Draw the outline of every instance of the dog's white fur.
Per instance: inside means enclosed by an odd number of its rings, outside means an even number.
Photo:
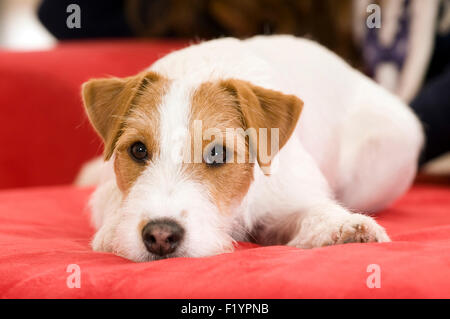
[[[388,234],[371,217],[354,212],[375,212],[385,207],[406,191],[415,176],[418,156],[423,142],[422,128],[416,117],[400,100],[348,65],[336,55],[314,42],[289,36],[259,36],[244,41],[228,38],[205,42],[168,54],[148,68],[172,80],[168,92],[163,98],[160,107],[161,156],[153,161],[131,187],[128,196],[124,198],[116,183],[112,164],[114,157],[104,166],[104,176],[91,200],[94,225],[98,230],[92,243],[94,250],[112,252],[135,261],[146,261],[155,258],[146,250],[137,226],[142,220],[170,216],[186,228],[186,237],[174,256],[206,256],[232,250],[233,240],[243,240],[246,234],[263,225],[264,232],[281,232],[287,227],[296,226],[297,232],[287,244],[302,248],[309,248],[332,244],[359,241],[363,233],[370,238],[361,241],[389,242]],[[187,130],[191,94],[201,83],[228,78],[241,79],[262,87],[296,95],[304,101],[304,107],[295,131],[276,157],[277,166],[271,176],[265,176],[256,164],[254,170],[254,180],[243,200],[234,204],[232,219],[221,215],[207,197],[205,186],[180,173],[179,161],[173,161],[173,157],[183,153],[183,135]]]

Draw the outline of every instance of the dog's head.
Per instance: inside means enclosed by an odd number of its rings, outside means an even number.
[[[274,155],[285,144],[295,127],[304,103],[296,97],[256,86],[242,80],[230,79],[203,83],[194,87],[185,85],[183,80],[170,80],[156,73],[147,71],[132,77],[100,79],[91,80],[83,85],[83,99],[89,119],[104,142],[104,159],[113,161],[117,185],[123,196],[118,225],[113,236],[114,252],[132,260],[141,261],[177,256],[206,256],[231,250],[233,242],[231,235],[233,220],[239,210],[245,209],[245,198],[254,178],[254,171],[261,168],[267,174]]]

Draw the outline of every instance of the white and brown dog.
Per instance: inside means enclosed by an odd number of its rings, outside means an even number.
[[[311,41],[287,36],[260,36],[245,40],[225,38],[199,44],[171,53],[153,64],[148,70],[127,78],[93,79],[83,85],[83,97],[88,116],[104,142],[104,159],[102,178],[91,200],[94,226],[98,229],[92,243],[94,250],[114,253],[134,261],[147,261],[161,258],[183,256],[200,257],[231,251],[235,240],[254,240],[262,245],[285,244],[301,248],[309,248],[353,242],[386,242],[390,240],[384,229],[370,217],[356,212],[375,212],[385,207],[406,191],[415,176],[418,156],[423,142],[423,135],[420,123],[407,106],[397,98],[351,67],[333,53]],[[90,169],[84,175],[100,175]]]

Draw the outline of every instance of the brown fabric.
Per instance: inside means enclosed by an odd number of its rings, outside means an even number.
[[[352,0],[346,0],[213,0],[155,0],[151,1],[137,0],[128,0],[126,4],[126,15],[130,25],[137,35],[145,37],[177,37],[207,39],[224,36],[232,36],[240,38],[244,38],[259,34],[290,34],[311,38],[326,46],[345,58],[354,62],[354,66],[358,66],[359,55],[352,41]]]

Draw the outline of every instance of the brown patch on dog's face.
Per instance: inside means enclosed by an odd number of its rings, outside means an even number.
[[[116,156],[114,165],[117,183],[122,192],[127,193],[129,189],[134,183],[151,161],[153,157],[158,156],[160,151],[159,112],[158,107],[161,103],[162,98],[166,92],[168,85],[168,80],[160,79],[158,81],[146,86],[137,98],[132,110],[125,120],[121,135],[117,142],[116,149]],[[139,163],[132,159],[130,155],[130,149],[135,142],[141,142],[146,146],[148,157],[147,161],[143,163]]]
[[[274,136],[278,139],[278,147],[275,151],[280,150],[288,140],[294,131],[303,107],[303,101],[294,95],[283,94],[279,92],[254,85],[246,81],[234,79],[230,79],[221,82],[221,84],[236,100],[244,121],[245,128],[253,128],[257,131],[255,135],[250,136],[252,149],[251,151],[256,154],[259,165],[265,174],[270,174],[270,168],[271,162],[276,153],[263,155],[263,149],[267,150],[271,150],[272,134],[272,128],[278,129],[278,136]],[[265,128],[267,130],[266,137],[262,134]]]
[[[279,148],[283,147],[294,130],[304,103],[295,96],[289,95],[255,86],[245,81],[232,79],[224,81],[203,84],[195,91],[192,99],[191,132],[196,133],[193,127],[195,120],[202,120],[202,148],[205,153],[211,145],[223,145],[228,152],[232,152],[234,160],[218,166],[210,166],[203,163],[194,163],[189,166],[189,170],[198,181],[207,184],[211,195],[216,205],[225,212],[236,203],[240,203],[247,192],[253,179],[253,171],[254,163],[250,162],[251,152],[256,153],[259,164],[262,168],[268,163],[262,163],[258,149],[249,149],[251,145],[260,145],[259,128],[266,128],[268,132],[267,139],[261,142],[267,143],[266,149],[270,149],[271,128],[279,128]],[[254,128],[257,132],[256,136],[237,134],[233,136],[232,145],[228,145],[230,141],[227,135],[227,129],[238,129],[242,132],[249,128]],[[205,140],[205,134],[209,129],[214,129],[222,133],[222,139],[216,142],[214,138]],[[238,161],[238,157],[244,154],[244,162]],[[192,154],[196,154],[194,145],[192,145]],[[191,139],[195,143],[196,139],[193,135]],[[250,145],[249,139],[255,139]],[[272,158],[276,154],[269,154]]]
[[[254,164],[248,161],[248,152],[245,139],[241,136],[235,136],[232,141],[225,138],[227,129],[232,129],[243,128],[243,120],[242,115],[236,105],[235,98],[231,95],[218,83],[204,83],[193,93],[190,123],[190,128],[192,144],[191,153],[195,154],[195,140],[202,141],[201,150],[206,153],[213,145],[223,145],[228,152],[233,152],[234,157],[234,161],[215,166],[209,166],[203,162],[197,162],[192,158],[193,163],[184,165],[190,177],[206,185],[214,203],[225,214],[229,213],[229,209],[235,204],[240,202],[247,192],[253,178],[253,170]],[[244,146],[245,158],[245,163],[237,163],[238,150],[236,149],[238,145]],[[194,129],[195,121],[202,121],[202,136],[193,136],[199,132]],[[217,141],[215,135],[208,139],[207,132],[212,132],[216,131],[221,132],[223,138]],[[226,143],[230,141],[232,145]]]
[[[137,142],[141,142],[146,146],[149,159],[160,150],[158,144],[159,138],[159,116],[158,107],[168,86],[168,80],[153,72],[145,72],[132,77],[121,79],[117,78],[107,79],[97,79],[91,80],[83,85],[83,96],[87,112],[93,125],[105,143],[105,159],[109,159],[116,149],[116,154],[114,165],[118,187],[126,194],[137,178],[145,168],[148,162],[136,162],[130,155],[130,147]]]

